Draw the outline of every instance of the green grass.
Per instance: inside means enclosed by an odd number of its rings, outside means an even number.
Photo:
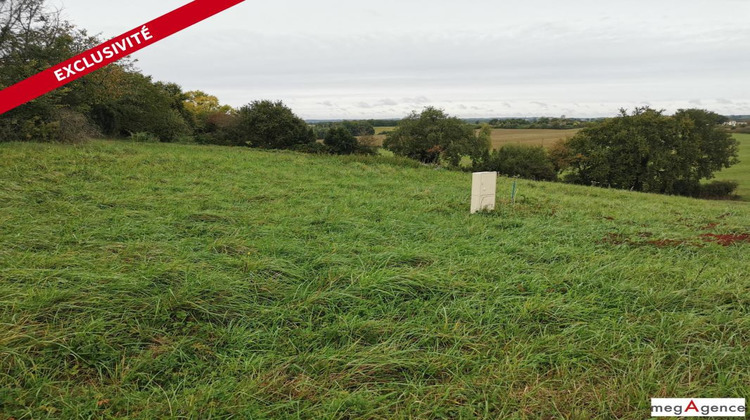
[[[739,155],[740,163],[736,165],[717,173],[716,180],[732,180],[740,183],[737,193],[742,201],[750,201],[750,134],[735,134],[734,136],[740,143],[740,151]]]
[[[495,213],[469,216],[470,174],[429,169],[392,157],[343,158],[196,146],[94,142],[80,146],[0,144],[0,418],[373,418],[555,418],[642,419],[648,417],[650,397],[750,397],[750,242],[725,247],[700,237],[706,233],[741,234],[750,231],[750,205],[739,202],[716,202],[519,180],[518,204],[507,203],[512,181],[500,179],[501,204]]]

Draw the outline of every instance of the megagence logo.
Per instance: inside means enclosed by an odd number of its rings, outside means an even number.
[[[687,399],[653,398],[651,402],[652,417],[745,417],[747,409],[745,399]]]

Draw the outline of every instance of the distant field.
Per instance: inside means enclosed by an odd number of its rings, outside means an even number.
[[[580,129],[568,130],[527,129],[494,129],[492,135],[492,146],[496,149],[505,144],[516,144],[539,145],[550,147],[558,140],[573,137]],[[376,127],[376,135],[377,145],[381,145],[385,138],[384,132],[395,130],[395,127]]]
[[[506,144],[514,144],[537,145],[548,147],[552,146],[556,141],[573,137],[581,129],[565,130],[533,129],[494,129],[492,133],[492,146],[496,149]]]
[[[380,135],[386,132],[394,130],[397,127],[375,127],[375,129],[376,135]]]
[[[740,183],[737,193],[743,201],[750,201],[750,134],[735,134],[734,137],[740,141],[740,163],[730,168],[716,174],[716,180],[732,180]]]
[[[378,146],[382,146],[384,141],[385,141],[386,137],[384,133],[391,131],[392,131],[397,127],[375,127],[375,129],[376,135],[374,136],[376,141],[375,140],[375,145]]]

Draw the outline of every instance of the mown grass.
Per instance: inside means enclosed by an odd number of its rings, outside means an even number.
[[[511,180],[499,180],[501,203],[497,212],[469,216],[470,174],[429,169],[392,157],[322,157],[215,147],[94,142],[80,146],[0,144],[0,418],[430,418],[556,418],[641,419],[648,416],[650,397],[750,397],[750,243],[740,242],[724,247],[701,236],[708,233],[739,235],[750,231],[750,205],[737,202],[715,202],[519,180],[518,204],[508,204]]]
[[[739,182],[737,194],[742,201],[750,201],[750,134],[735,134],[734,136],[740,143],[739,155],[740,163],[715,174],[717,180],[730,180]]]

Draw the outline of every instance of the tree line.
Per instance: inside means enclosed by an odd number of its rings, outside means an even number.
[[[486,124],[478,132],[469,125],[439,109],[428,107],[420,114],[414,113],[402,120],[394,131],[388,134],[383,146],[399,155],[409,157],[427,164],[439,163],[457,169],[477,171],[495,171],[507,176],[550,181],[561,181],[578,184],[656,193],[712,198],[729,197],[737,187],[737,183],[727,181],[703,182],[713,178],[716,172],[738,163],[738,142],[722,126],[726,118],[713,112],[699,109],[678,110],[673,116],[647,107],[637,108],[630,113],[622,109],[619,116],[593,123],[568,140],[561,140],[548,150],[541,146],[506,145],[497,150],[490,150],[489,141],[491,126]]]
[[[355,136],[375,134],[372,122],[349,121],[312,128],[282,103],[267,100],[255,101],[237,109],[221,104],[216,97],[202,91],[184,92],[178,84],[155,81],[138,71],[131,60],[125,59],[73,82],[44,96],[0,116],[0,141],[42,141],[75,142],[87,137],[102,136],[130,138],[139,141],[184,142],[277,149],[291,149],[319,153],[372,153],[371,148],[359,146]],[[61,19],[59,13],[45,6],[45,0],[1,0],[0,5],[0,88],[7,87],[100,44],[101,40]]]
[[[537,118],[515,118],[493,119],[488,122],[493,128],[504,129],[554,129],[559,130],[583,128],[591,125],[594,121],[590,120],[568,118],[562,116],[558,118],[543,117]]]
[[[720,125],[727,119],[713,112],[697,109],[681,110],[671,116],[649,108],[638,108],[631,113],[624,111],[617,117],[594,122],[563,118],[492,120],[478,127],[431,106],[398,121],[386,120],[350,121],[309,125],[280,101],[255,101],[237,109],[221,104],[216,97],[201,91],[184,92],[178,84],[155,81],[138,71],[131,61],[125,60],[100,70],[0,116],[0,141],[48,141],[71,142],[98,135],[130,138],[137,141],[187,141],[205,144],[293,150],[311,153],[375,153],[375,147],[357,140],[357,136],[372,136],[375,126],[398,125],[386,137],[383,147],[398,155],[459,170],[489,170],[512,176],[659,193],[695,196],[728,196],[737,186],[731,182],[704,184],[716,172],[737,162],[738,144]],[[99,44],[99,39],[60,19],[59,14],[45,7],[44,0],[2,0],[0,4],[0,88],[7,87]],[[508,145],[491,151],[490,137],[493,128],[583,128],[571,139],[556,144],[551,148]]]

